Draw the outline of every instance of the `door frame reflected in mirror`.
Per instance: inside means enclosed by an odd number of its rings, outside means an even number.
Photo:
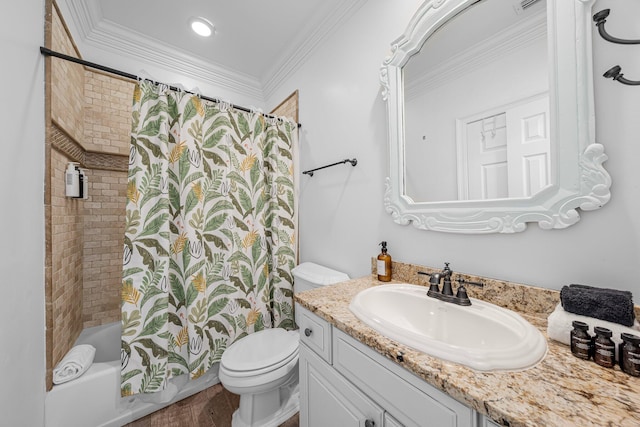
[[[405,194],[417,202],[423,202],[528,197],[555,180],[550,171],[552,157],[549,130],[549,104],[536,102],[528,107],[524,105],[537,95],[548,94],[548,69],[546,0],[536,0],[523,10],[514,7],[520,0],[485,0],[473,4],[441,26],[403,66],[405,153]],[[467,138],[467,144],[460,146],[455,143]],[[472,170],[464,169],[466,165],[475,166]],[[468,123],[473,118],[478,123]]]

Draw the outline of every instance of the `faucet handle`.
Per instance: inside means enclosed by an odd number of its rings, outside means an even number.
[[[429,282],[431,284],[439,284],[442,277],[442,273],[439,272],[435,273],[429,273],[421,271],[418,271],[417,274],[422,275],[428,276],[430,277]]]
[[[440,293],[439,285],[441,278],[441,273],[429,273],[420,271],[416,272],[421,275],[425,275],[430,277],[429,282],[430,286],[427,294],[428,296],[432,296]]]
[[[449,265],[451,264],[448,262],[444,262],[445,266],[443,270],[443,274],[451,274],[454,272],[450,269]]]
[[[460,276],[462,275],[458,275],[456,279],[457,282],[462,286],[465,284],[474,285],[472,286],[484,287],[484,283],[482,282],[476,282],[470,281]]]

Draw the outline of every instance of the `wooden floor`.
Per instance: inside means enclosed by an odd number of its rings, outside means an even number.
[[[203,391],[126,425],[125,427],[231,427],[231,418],[239,403],[239,396],[227,391],[220,383]],[[279,427],[299,427],[299,415],[296,414]]]

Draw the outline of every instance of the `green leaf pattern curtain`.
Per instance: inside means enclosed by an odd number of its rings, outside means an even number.
[[[122,292],[121,395],[163,391],[169,378],[188,373],[192,379],[199,377],[218,361],[228,345],[250,333],[271,327],[294,328],[291,269],[296,265],[293,169],[293,149],[297,136],[297,125],[289,121],[267,119],[262,114],[241,112],[227,106],[148,82],[141,82],[135,88],[128,178]]]

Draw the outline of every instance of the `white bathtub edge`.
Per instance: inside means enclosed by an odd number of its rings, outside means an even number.
[[[90,368],[80,377],[63,384],[55,385],[45,396],[45,427],[119,427],[149,414],[201,391],[220,382],[218,378],[219,364],[215,364],[208,372],[198,379],[186,382],[171,401],[164,403],[148,403],[133,396],[120,398],[120,321],[87,329],[80,335],[84,338],[75,344],[89,343],[100,349],[100,354],[96,353],[96,358]],[[184,384],[183,379],[175,384]]]

